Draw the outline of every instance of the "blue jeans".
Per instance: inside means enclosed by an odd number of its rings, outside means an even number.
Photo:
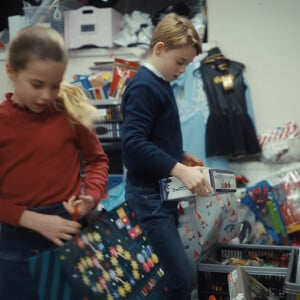
[[[168,201],[162,202],[160,196],[158,188],[151,188],[137,187],[126,181],[125,199],[135,211],[138,217],[139,223],[152,246],[154,250],[158,255],[168,277],[170,290],[168,294],[168,300],[189,300],[191,296],[192,286],[192,270],[185,253],[177,228],[178,213],[177,202]]]
[[[36,232],[25,228],[16,227],[4,224],[0,224],[0,299],[11,300],[39,300],[38,287],[32,277],[28,264],[30,257],[52,248],[54,249],[56,245]],[[59,216],[70,219],[70,215],[65,210],[61,204],[57,204],[41,208],[30,209],[40,213],[61,215]]]

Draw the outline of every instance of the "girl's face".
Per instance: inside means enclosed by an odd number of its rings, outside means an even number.
[[[174,80],[178,78],[185,70],[186,66],[191,63],[196,55],[196,51],[194,47],[190,45],[174,49],[166,49],[163,42],[158,42],[154,48],[152,58],[153,60],[151,61],[154,65],[161,73],[165,78],[169,82]]]
[[[12,99],[15,103],[28,109],[33,112],[38,113],[42,112],[54,103],[57,98],[60,84],[63,78],[66,66],[64,63],[57,62],[49,60],[32,59],[24,70],[14,71],[8,63],[7,68],[7,74],[13,83],[15,91]]]

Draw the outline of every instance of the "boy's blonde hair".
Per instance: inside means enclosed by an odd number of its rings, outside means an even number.
[[[196,51],[197,55],[201,53],[201,40],[199,35],[195,29],[192,23],[188,18],[178,15],[174,13],[169,13],[159,22],[154,30],[150,44],[150,49],[153,49],[155,45],[159,42],[163,42],[168,49],[173,49],[182,47],[190,45],[194,47]]]
[[[54,103],[54,107],[58,110],[65,110],[72,121],[77,122],[88,128],[93,128],[94,121],[100,121],[100,114],[96,107],[90,103],[89,99],[80,87],[78,87],[64,81],[61,84],[59,92],[57,101]]]

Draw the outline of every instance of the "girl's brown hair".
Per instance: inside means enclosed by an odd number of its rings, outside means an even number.
[[[178,15],[174,13],[169,13],[159,22],[154,30],[150,44],[150,49],[153,49],[156,43],[161,42],[165,44],[168,49],[173,49],[182,47],[190,45],[194,47],[196,51],[197,55],[201,53],[201,40],[199,35],[195,29],[191,21],[185,17]]]
[[[9,44],[8,55],[8,61],[12,68],[16,72],[20,70],[26,69],[28,63],[33,59],[37,59],[46,60],[48,59],[66,64],[68,57],[63,38],[57,31],[51,28],[39,25],[32,25],[34,26],[29,26],[19,31]]]
[[[68,53],[63,38],[57,31],[51,28],[39,25],[32,25],[19,31],[10,43],[8,53],[8,62],[16,73],[17,71],[25,70],[29,62],[34,59],[43,60],[50,60],[67,65]],[[62,82],[60,88],[57,99],[54,103],[54,107],[59,111],[65,110],[72,121],[83,125],[88,128],[92,128],[94,121],[98,120],[100,115],[98,111],[90,102],[88,98],[82,89],[66,82]]]

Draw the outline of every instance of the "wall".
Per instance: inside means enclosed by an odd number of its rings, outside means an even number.
[[[242,62],[246,65],[245,77],[249,83],[258,134],[282,125],[289,120],[299,121],[300,109],[299,81],[300,59],[300,36],[299,32],[300,24],[300,0],[293,0],[208,0],[208,42],[215,42],[223,53],[230,59]]]
[[[246,66],[245,76],[250,86],[257,130],[261,133],[280,125],[289,120],[299,121],[300,105],[298,88],[300,64],[300,37],[299,33],[300,23],[299,13],[300,9],[300,0],[294,0],[207,0],[208,12],[208,41],[216,43],[228,58],[243,62]],[[74,56],[66,74],[66,79],[70,80],[75,68],[83,72],[87,71],[87,61],[92,62],[99,58],[97,53],[93,58]],[[5,74],[5,61],[0,59],[0,95],[12,88]]]

